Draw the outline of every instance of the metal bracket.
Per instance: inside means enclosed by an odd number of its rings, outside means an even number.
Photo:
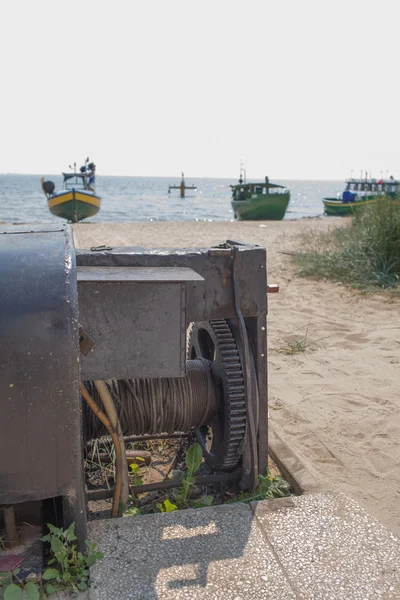
[[[79,345],[80,351],[83,355],[87,356],[90,352],[95,346],[96,344],[94,340],[81,328],[83,327],[79,327]]]
[[[113,247],[104,245],[98,245],[100,246],[92,247],[89,249],[94,252],[97,251],[108,251],[113,249]]]
[[[279,284],[267,284],[267,293],[278,293],[279,291]]]

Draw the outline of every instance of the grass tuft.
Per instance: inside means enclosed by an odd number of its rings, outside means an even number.
[[[307,351],[313,351],[317,350],[317,346],[316,342],[323,338],[316,340],[311,340],[308,335],[311,322],[311,318],[304,334],[293,334],[289,336],[284,337],[282,341],[284,345],[277,348],[272,349],[272,351],[282,354],[289,355],[294,355],[300,353],[304,353]]]
[[[329,279],[342,282],[364,291],[372,291],[378,287],[384,289],[398,287],[400,271],[400,206],[389,197],[381,197],[376,203],[364,208],[356,210],[349,225],[318,234],[305,233],[301,236],[302,250],[294,255],[293,259],[299,268],[299,275],[320,279]]]
[[[306,352],[307,349],[312,351],[316,349],[316,345],[312,342],[308,342],[305,338],[295,338],[289,339],[288,337],[285,341],[285,345],[278,348],[277,353],[288,355],[292,355]]]

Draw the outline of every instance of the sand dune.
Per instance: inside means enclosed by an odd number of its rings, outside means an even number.
[[[88,247],[103,244],[114,246],[135,245],[162,247],[206,246],[230,239],[259,243],[268,249],[268,282],[280,284],[280,294],[269,296],[268,323],[270,422],[279,434],[299,455],[312,473],[331,488],[339,488],[355,499],[395,533],[400,536],[400,374],[400,298],[385,295],[363,296],[340,285],[324,282],[314,282],[297,277],[289,256],[280,252],[294,249],[299,231],[308,228],[318,231],[343,221],[336,219],[320,219],[259,223],[255,222],[165,222],[110,224],[77,224],[74,229],[77,247]],[[287,355],[284,351],[291,339],[303,339],[307,331],[306,353]]]

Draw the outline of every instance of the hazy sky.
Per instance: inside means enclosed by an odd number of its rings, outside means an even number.
[[[237,177],[241,157],[245,164],[248,177],[341,179],[365,169],[378,177],[382,171],[400,177],[399,136],[400,123],[399,32],[399,0],[330,0],[202,0],[115,0],[109,1],[3,0],[0,13],[1,94],[0,99],[0,172],[57,173],[89,155],[97,164],[99,174],[118,175],[178,176],[183,169],[186,176]]]

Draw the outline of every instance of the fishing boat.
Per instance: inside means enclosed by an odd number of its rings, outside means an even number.
[[[84,164],[79,170],[79,172],[76,171],[76,163],[74,163],[73,172],[66,173],[62,173],[63,179],[63,189],[57,192],[55,189],[55,184],[51,181],[46,181],[42,177],[41,182],[42,188],[48,201],[48,205],[50,212],[54,215],[74,223],[95,215],[100,209],[101,198],[95,192],[95,182],[96,168],[94,163],[87,158]]]
[[[333,216],[344,216],[353,214],[354,210],[377,202],[379,197],[386,196],[392,197],[395,204],[400,204],[400,181],[393,178],[392,176],[388,179],[374,179],[367,176],[363,178],[350,178],[345,181],[346,186],[340,197],[334,198],[328,197],[323,199],[324,211],[326,215]]]
[[[238,183],[230,186],[232,191],[232,199],[231,203],[235,218],[239,220],[282,220],[286,212],[290,199],[290,192],[286,187],[270,182],[268,177],[265,177],[265,182],[246,182],[246,177],[245,172],[241,167],[240,177]]]

